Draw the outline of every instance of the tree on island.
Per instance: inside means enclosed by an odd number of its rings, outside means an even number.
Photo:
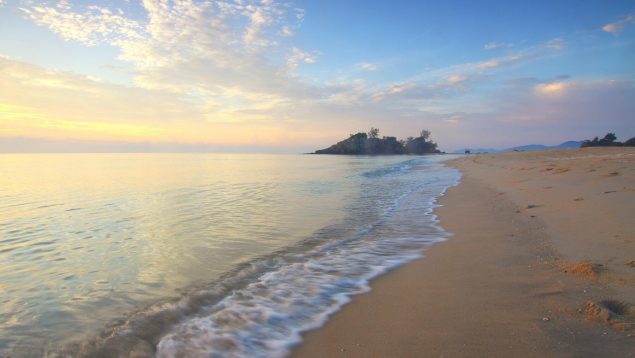
[[[359,155],[383,155],[406,154],[418,154],[441,153],[437,148],[437,144],[430,140],[430,131],[424,129],[420,133],[420,137],[409,137],[405,140],[397,140],[397,138],[392,136],[385,136],[379,139],[379,129],[372,127],[368,133],[360,132],[356,134],[351,134],[348,139],[339,142],[325,149],[315,151],[315,154],[336,154]]]
[[[615,146],[635,146],[635,137],[632,138],[623,143],[617,141],[617,136],[613,133],[607,133],[604,138],[600,139],[596,136],[591,140],[586,140],[581,144],[581,148],[588,147],[594,147]]]
[[[615,142],[615,141],[617,138],[615,134],[613,133],[609,133],[605,135],[605,137],[600,141],[606,143],[609,145],[610,145]]]
[[[420,132],[420,137],[410,139],[406,142],[405,149],[408,154],[417,154],[436,153],[440,152],[437,149],[437,144],[429,139],[430,139],[431,132],[425,129]]]

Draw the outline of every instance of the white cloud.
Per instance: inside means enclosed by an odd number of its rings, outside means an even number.
[[[64,140],[103,141],[169,143],[201,143],[225,145],[273,145],[304,146],[304,151],[317,147],[316,140],[325,136],[339,137],[341,128],[333,124],[324,129],[325,122],[346,119],[333,113],[328,118],[321,115],[326,111],[310,103],[294,102],[291,106],[286,97],[270,93],[245,92],[241,86],[220,88],[210,96],[201,94],[205,100],[198,101],[193,97],[160,90],[117,85],[94,80],[86,76],[48,69],[0,56],[0,124],[0,143],[7,138],[25,137]]]
[[[456,97],[456,95],[463,93],[470,89],[465,85],[469,78],[466,74],[452,74],[446,78],[442,78],[434,82],[428,83],[418,83],[413,81],[409,81],[392,84],[383,89],[377,90],[369,96],[375,102],[382,102],[385,104],[397,105],[405,102],[410,104],[410,107],[419,105],[428,106],[432,104],[432,102],[437,101],[449,100]]]
[[[293,30],[288,26],[284,25],[280,31],[280,35],[287,37],[293,36],[294,34]]]
[[[453,74],[455,75],[450,75],[447,80],[448,83],[451,84],[457,84],[461,82],[463,82],[467,80],[467,76],[458,74]]]
[[[263,3],[264,7],[254,7],[248,6],[245,10],[245,14],[249,19],[249,23],[244,32],[244,41],[247,46],[266,46],[271,43],[260,35],[263,29],[263,28],[271,24],[273,20],[269,7],[271,2]]]
[[[368,102],[369,85],[362,80],[355,80],[350,82],[331,84],[334,93],[331,94],[325,101],[326,103],[349,107],[353,105],[359,105]]]
[[[491,59],[493,60],[488,60],[480,63],[478,66],[480,68],[484,69],[495,68],[500,66],[500,61],[496,59]]]
[[[388,88],[386,92],[389,94],[397,94],[409,91],[414,89],[417,88],[417,84],[412,82],[408,82],[404,83],[401,83],[392,85]]]
[[[560,81],[555,81],[557,82],[542,83],[535,86],[534,89],[535,93],[540,95],[549,97],[550,96],[558,96],[563,94],[569,85],[568,83]]]
[[[481,111],[448,112],[447,114],[424,113],[420,114],[429,121],[428,127],[436,134],[435,139],[446,146],[457,148],[468,146],[475,147],[498,147],[502,148],[532,143],[554,145],[569,140],[581,140],[614,131],[624,140],[633,136],[632,115],[635,110],[635,88],[630,81],[545,81],[525,79],[521,81],[516,81],[510,87],[502,88],[500,93],[486,99],[486,109]]]
[[[291,36],[303,20],[305,11],[275,0],[257,1],[235,1],[195,2],[188,0],[145,0],[142,5],[146,11],[146,18],[131,19],[116,9],[94,6],[76,5],[61,1],[58,6],[28,5],[23,10],[33,22],[49,28],[63,38],[91,45],[105,43],[120,49],[119,59],[133,65],[134,83],[142,88],[164,90],[191,97],[195,102],[218,103],[228,99],[227,88],[233,89],[229,106],[235,110],[258,110],[269,107],[275,102],[278,107],[293,101],[328,101],[334,98],[355,98],[355,102],[400,101],[428,101],[432,98],[451,97],[469,90],[469,85],[491,71],[540,56],[534,48],[514,54],[473,63],[452,66],[423,74],[419,78],[405,79],[389,86],[367,86],[363,89],[351,81],[326,86],[300,78],[295,71],[300,65],[316,63],[321,52],[298,48],[281,39]],[[355,66],[361,71],[372,72],[379,70],[376,64],[364,62]],[[504,43],[494,43],[490,46],[512,46]]]
[[[505,94],[497,100],[502,104],[499,108],[501,113],[498,117],[500,121],[512,121],[516,118],[536,122],[570,122],[571,125],[588,126],[596,125],[605,122],[627,123],[631,117],[630,113],[635,109],[635,88],[631,81],[604,80],[588,81],[562,80],[558,78],[553,80],[541,81],[521,81],[511,84],[510,88],[505,88]],[[520,117],[518,108],[524,108]]]
[[[184,95],[190,95],[198,101],[212,101],[223,95],[225,88],[240,88],[247,110],[256,103],[246,98],[264,98],[263,94],[273,94],[280,97],[299,98],[310,96],[320,96],[320,89],[309,85],[293,75],[292,70],[303,64],[309,64],[317,61],[318,51],[308,51],[294,47],[287,49],[280,45],[278,39],[294,35],[291,29],[298,27],[304,15],[303,10],[291,8],[288,3],[270,0],[258,1],[211,1],[196,2],[188,0],[145,0],[142,4],[147,16],[138,20],[127,17],[119,9],[62,2],[55,6],[42,5],[27,3],[22,10],[30,20],[41,26],[45,26],[65,40],[77,41],[89,46],[105,43],[120,49],[118,59],[130,63],[134,69],[134,83],[142,88],[168,90]],[[286,52],[291,53],[286,59],[275,58]]]
[[[366,72],[374,72],[378,71],[378,67],[375,65],[371,63],[362,63],[358,65],[361,69],[362,70]]]
[[[602,28],[603,31],[614,34],[617,34],[622,31],[627,26],[635,23],[635,14],[630,14],[615,22],[606,24]]]
[[[65,40],[72,40],[81,42],[89,46],[93,46],[102,42],[115,43],[125,40],[141,39],[140,31],[141,27],[138,22],[118,15],[114,15],[106,8],[95,6],[89,6],[83,13],[77,13],[70,11],[71,7],[67,1],[60,1],[55,7],[34,6],[21,9],[32,21],[39,25],[47,27]]]
[[[496,42],[490,42],[484,45],[484,49],[490,50],[491,49],[495,49],[501,47],[501,44]]]
[[[293,47],[289,56],[287,60],[287,65],[289,69],[296,69],[299,65],[301,63],[311,64],[317,62],[317,56],[320,53],[316,51],[305,51],[295,47]]]
[[[509,43],[501,42],[496,42],[492,41],[484,45],[484,49],[489,50],[490,50],[507,47],[512,47],[513,45]]]
[[[475,67],[482,70],[487,70],[512,65],[526,60],[532,57],[526,54],[515,54],[512,55],[490,59],[475,64]]]
[[[3,95],[0,104],[16,108],[20,108],[20,112],[0,111],[0,117],[4,115],[4,120],[14,120],[20,122],[7,126],[15,128],[27,125],[35,126],[41,130],[52,129],[53,124],[76,131],[83,130],[97,133],[117,129],[124,136],[126,131],[136,133],[145,129],[150,134],[159,132],[155,127],[160,120],[171,121],[183,118],[201,118],[201,114],[196,107],[186,106],[182,98],[177,98],[169,92],[153,91],[110,84],[99,81],[87,76],[52,70],[21,62],[0,57],[0,91]]]
[[[279,1],[236,1],[144,0],[142,18],[133,18],[119,9],[61,1],[51,6],[25,2],[23,13],[35,23],[48,28],[62,39],[79,42],[89,46],[108,44],[119,51],[118,58],[130,65],[136,88],[120,87],[97,82],[89,78],[38,69],[5,71],[4,76],[10,76],[15,87],[0,89],[0,93],[10,93],[13,103],[25,105],[45,100],[52,88],[59,106],[39,109],[49,117],[61,118],[66,112],[74,122],[85,123],[87,114],[96,113],[95,118],[105,122],[127,121],[142,129],[167,122],[181,124],[170,128],[177,140],[184,130],[198,140],[221,135],[221,127],[242,123],[248,128],[266,124],[280,137],[314,129],[306,138],[327,132],[331,134],[325,144],[340,136],[342,131],[355,130],[371,119],[388,132],[393,128],[398,136],[403,128],[419,129],[423,118],[438,124],[432,130],[442,129],[444,123],[460,129],[487,115],[476,113],[464,96],[506,67],[549,56],[565,47],[565,41],[559,38],[527,48],[514,47],[514,54],[487,57],[482,60],[423,71],[411,78],[400,78],[389,84],[376,84],[347,79],[336,83],[314,82],[301,78],[296,70],[299,66],[316,63],[321,52],[294,46],[291,38],[304,20],[304,11]],[[556,79],[551,81],[533,82],[522,89],[525,97],[507,102],[518,104],[514,109],[499,108],[500,96],[492,96],[492,103],[480,104],[497,120],[518,118],[520,112],[530,119],[540,118],[550,111],[561,113],[556,103],[571,104],[573,100],[601,93],[633,93],[607,90],[602,91],[588,90],[569,80]],[[352,73],[378,71],[377,64],[363,62],[354,66]],[[631,20],[627,17],[604,30],[616,34]],[[485,49],[510,48],[512,44],[493,42],[485,45]],[[448,114],[452,109],[461,107],[466,113]],[[99,127],[83,124],[88,131]],[[605,108],[604,104],[594,102],[598,107]],[[498,83],[486,82],[493,87]]]
[[[564,39],[560,38],[554,38],[546,43],[546,47],[553,49],[559,50],[563,49],[566,45],[566,43]]]

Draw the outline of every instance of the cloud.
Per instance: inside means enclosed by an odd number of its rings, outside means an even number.
[[[593,81],[568,81],[528,79],[518,79],[493,96],[486,99],[486,110],[478,111],[450,112],[446,114],[421,112],[420,116],[427,119],[429,128],[436,134],[435,139],[449,148],[476,147],[489,147],[493,145],[502,148],[533,143],[553,145],[569,140],[582,140],[614,131],[622,138],[627,139],[635,135],[632,123],[632,113],[635,113],[635,87],[632,82],[603,80]]]
[[[481,83],[491,77],[492,73],[507,67],[520,64],[548,56],[553,53],[554,48],[547,46],[547,42],[538,45],[519,50],[509,55],[495,57],[480,61],[460,64],[429,70],[411,78],[376,90],[368,96],[369,100],[375,102],[391,102],[399,107],[403,108],[405,104],[400,102],[408,102],[410,106],[425,106],[433,109],[433,102],[437,109],[453,105],[451,101],[462,95],[470,92]],[[441,106],[440,102],[446,102],[448,105]]]
[[[363,90],[358,90],[345,96],[337,93],[337,98],[355,98],[355,103],[380,103],[393,109],[397,108],[409,112],[414,108],[424,108],[440,110],[452,106],[452,102],[462,95],[470,92],[481,83],[490,77],[493,72],[511,66],[548,56],[556,49],[547,42],[529,48],[521,49],[510,55],[495,57],[481,61],[454,65],[427,71],[410,79],[401,81],[384,86],[377,86]]]
[[[446,82],[454,76],[459,76],[454,78],[462,78],[474,81],[487,78],[492,73],[503,68],[528,62],[553,55],[555,49],[548,46],[546,42],[541,44],[518,50],[511,54],[503,56],[493,57],[479,61],[457,64],[435,69],[429,69],[413,77],[410,81],[419,82],[431,79],[437,82]]]
[[[499,67],[501,63],[501,61],[497,59],[494,59],[486,61],[480,63],[478,66],[479,68],[486,69]]]
[[[492,59],[480,62],[476,64],[476,67],[483,70],[493,69],[501,67],[509,66],[517,63],[525,61],[533,57],[533,56],[525,54],[516,54]]]
[[[262,1],[261,6],[245,6],[243,14],[248,17],[249,22],[245,29],[243,36],[246,46],[266,46],[271,44],[268,40],[261,35],[264,28],[272,24],[276,15],[277,15],[275,3],[272,1]]]
[[[492,41],[484,45],[484,49],[489,50],[490,50],[507,47],[511,47],[514,45],[513,44],[502,42],[496,42]]]
[[[396,78],[389,82],[366,82],[360,79],[310,80],[302,77],[299,67],[313,64],[322,56],[319,50],[302,48],[293,42],[294,33],[300,29],[304,11],[282,1],[233,1],[146,0],[141,5],[144,11],[126,13],[114,7],[62,2],[50,5],[24,1],[23,16],[68,41],[75,41],[87,46],[108,45],[115,49],[133,78],[132,86],[118,86],[76,74],[52,70],[0,57],[0,136],[36,136],[56,139],[71,138],[112,141],[121,138],[128,140],[167,143],[191,143],[272,145],[276,143],[304,145],[307,150],[327,144],[347,133],[364,128],[371,122],[398,136],[414,135],[425,125],[436,133],[435,139],[448,145],[478,137],[498,142],[490,129],[499,126],[510,133],[513,123],[550,129],[545,123],[567,123],[563,130],[572,130],[575,116],[592,129],[590,114],[602,119],[601,111],[616,118],[612,123],[623,123],[623,115],[635,101],[631,83],[582,83],[568,78],[532,79],[511,84],[503,82],[500,76],[506,68],[553,56],[565,47],[565,40],[558,38],[526,48],[517,47],[502,56],[487,56],[477,61],[424,70],[409,78]],[[348,72],[356,75],[379,70],[375,63],[361,62]],[[511,44],[493,42],[485,45],[485,49],[510,48]]]
[[[26,14],[26,16],[38,25],[45,26],[65,40],[74,40],[89,46],[94,46],[102,42],[106,42],[115,44],[125,40],[142,39],[140,33],[141,27],[138,22],[113,13],[108,8],[96,6],[90,6],[82,13],[70,12],[71,6],[67,1],[61,1],[55,7],[35,6],[20,9]]]
[[[478,101],[483,103],[483,110],[475,110],[464,104],[461,96],[473,79],[463,75],[449,75],[429,84],[406,81],[383,86],[368,84],[361,80],[329,84],[319,99],[288,103],[286,97],[242,91],[242,87],[225,87],[209,101],[193,102],[191,97],[166,91],[122,86],[96,81],[88,77],[44,68],[0,57],[0,93],[4,94],[0,102],[0,138],[44,138],[66,144],[51,144],[46,148],[94,148],[98,150],[145,150],[200,150],[239,145],[249,145],[260,150],[283,143],[287,146],[309,150],[330,144],[344,133],[357,131],[371,123],[388,133],[403,137],[415,134],[423,127],[430,129],[434,137],[445,149],[462,146],[511,146],[536,141],[551,144],[570,139],[582,139],[610,131],[632,137],[632,115],[635,111],[635,89],[629,81],[578,81],[560,76],[550,79],[525,78],[507,82],[498,92],[486,97],[479,96]],[[92,146],[80,141],[93,141]],[[122,144],[107,144],[111,142],[126,142]]]
[[[467,76],[458,74],[456,74],[449,76],[447,79],[448,84],[454,85],[465,81],[467,80]]]
[[[362,80],[356,80],[348,82],[330,84],[330,88],[332,93],[324,102],[330,105],[334,104],[338,106],[349,106],[364,105],[370,102],[369,96],[372,94],[372,87]]]
[[[281,47],[278,40],[292,35],[291,27],[298,26],[303,16],[303,11],[291,8],[287,3],[272,1],[222,1],[208,2],[147,0],[142,3],[147,15],[144,19],[126,18],[121,12],[104,7],[66,4],[62,6],[28,5],[22,9],[26,16],[38,25],[45,26],[65,40],[77,41],[89,46],[105,43],[119,49],[119,60],[127,62],[134,67],[134,83],[142,88],[167,90],[211,100],[223,92],[223,88],[240,86],[242,92],[269,93],[296,98],[315,93],[315,89],[293,76],[292,71],[300,65],[316,62],[318,51],[308,51],[294,47],[288,50],[291,54],[283,62],[275,57],[287,50]]]
[[[456,67],[462,67],[461,71],[488,70],[504,67],[548,56],[553,53],[553,50],[560,50],[564,48],[566,44],[565,40],[561,38],[555,38],[546,42],[515,51],[515,53],[509,55],[497,57],[478,62],[464,64]],[[498,48],[503,45],[509,47],[513,46],[502,43],[490,43],[484,48],[489,49]]]
[[[353,118],[344,111],[334,110],[331,102],[297,100],[289,101],[287,97],[272,93],[245,92],[242,86],[220,87],[212,95],[202,94],[198,97],[155,88],[151,89],[118,85],[94,80],[89,77],[68,72],[52,70],[0,56],[0,128],[0,141],[10,138],[37,138],[78,144],[78,150],[90,150],[88,143],[114,142],[119,143],[171,143],[175,145],[200,145],[206,148],[245,146],[252,148],[273,148],[281,145],[306,151],[327,143],[341,135],[342,126],[351,131],[360,126],[361,116]],[[327,93],[345,93],[345,86],[338,84],[329,89]],[[321,98],[321,92],[311,98]],[[150,146],[154,148],[168,148],[164,146]]]
[[[410,107],[417,103],[421,105],[429,104],[433,101],[446,100],[450,100],[463,93],[469,90],[465,83],[469,78],[463,74],[454,74],[447,77],[431,83],[419,83],[411,81],[396,83],[392,84],[381,90],[377,91],[370,96],[374,102],[382,102],[387,105],[397,106],[403,106],[406,101],[405,107]]]
[[[391,87],[393,96],[427,95],[446,92],[446,98],[428,97],[428,101],[432,100],[433,106],[408,106],[399,109],[400,117],[394,115],[390,118],[398,118],[398,125],[410,133],[423,124],[433,132],[435,140],[442,144],[444,150],[465,147],[508,147],[531,143],[558,144],[567,140],[580,140],[611,131],[628,138],[633,137],[632,115],[635,111],[635,87],[632,82],[604,80],[592,81],[576,81],[566,76],[559,76],[551,79],[521,78],[510,81],[489,96],[479,96],[478,101],[482,106],[471,106],[464,102],[464,97],[457,97],[449,102],[449,106],[435,106],[448,100],[448,94],[457,94],[455,87],[429,89],[420,85],[406,83]],[[381,129],[389,123],[377,122]]]
[[[352,98],[369,102],[391,99],[395,101],[438,98],[468,91],[468,83],[484,77],[488,72],[539,56],[536,49],[474,63],[453,66],[424,74],[419,78],[407,79],[388,86],[377,86],[361,89],[354,83],[327,85],[308,81],[298,76],[295,70],[300,66],[315,63],[321,53],[316,50],[307,50],[288,44],[286,40],[303,21],[305,11],[293,7],[288,3],[271,0],[261,1],[223,1],[207,2],[147,0],[142,3],[147,16],[134,19],[128,17],[121,11],[104,7],[60,3],[56,6],[26,5],[23,10],[27,17],[39,25],[47,27],[66,40],[78,41],[90,46],[105,43],[120,49],[118,59],[132,64],[135,85],[148,90],[168,91],[186,97],[197,103],[206,103],[211,108],[218,108],[224,104],[234,111],[244,113],[271,107],[274,102],[278,108],[300,101],[327,102],[335,98]],[[359,70],[370,72],[377,71],[378,67],[371,63],[360,63]],[[396,94],[395,89],[408,82],[415,83],[413,87]],[[232,95],[228,97],[226,89],[231,89]]]
[[[603,31],[614,34],[615,35],[624,30],[625,27],[627,26],[635,23],[635,14],[630,14],[615,22],[606,24],[602,28]]]
[[[568,84],[564,82],[550,82],[548,83],[542,83],[535,86],[534,89],[535,93],[545,96],[555,96],[562,95],[568,87]]]
[[[294,34],[293,30],[288,26],[284,25],[280,31],[280,35],[287,37],[293,36]]]
[[[563,49],[566,45],[566,43],[564,39],[560,38],[554,38],[546,43],[546,47],[553,49],[559,50]]]
[[[378,71],[378,67],[375,65],[371,63],[362,63],[358,65],[361,69],[362,70],[366,72],[374,72]]]
[[[317,56],[320,53],[316,51],[305,51],[295,47],[293,47],[289,56],[287,60],[287,65],[289,69],[296,69],[299,65],[301,63],[311,64],[317,62]]]
[[[528,121],[547,129],[551,126],[566,128],[573,132],[587,128],[600,128],[608,126],[614,126],[622,132],[628,132],[629,123],[635,110],[635,87],[631,81],[606,80],[586,81],[578,81],[572,80],[564,81],[557,80],[553,81],[542,81],[534,86],[529,82],[518,84],[518,89],[508,89],[503,101],[505,103],[500,109],[496,120],[503,122]]]
[[[171,122],[183,118],[202,119],[201,113],[182,99],[168,92],[146,90],[138,88],[115,85],[98,81],[89,77],[61,71],[52,70],[6,58],[0,57],[0,92],[3,93],[0,110],[5,121],[11,119],[13,124],[23,125],[28,122],[31,126],[39,122],[55,122],[67,127],[84,128],[89,132],[99,132],[98,127],[104,128],[108,125],[119,127],[129,125],[141,128],[149,128],[161,121]],[[79,123],[75,127],[72,123]]]

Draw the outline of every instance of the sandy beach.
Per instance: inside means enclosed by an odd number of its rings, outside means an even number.
[[[440,201],[441,206],[437,211],[441,226],[453,234],[452,239],[426,250],[424,259],[413,261],[373,281],[371,293],[357,296],[320,329],[304,334],[304,341],[294,352],[294,357],[462,357],[472,356],[503,357],[515,356],[538,357],[635,357],[635,176],[635,148],[587,148],[574,150],[560,150],[471,155],[449,162],[464,173],[461,184],[451,189]]]

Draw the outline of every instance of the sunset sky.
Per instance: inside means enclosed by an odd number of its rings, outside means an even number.
[[[380,128],[380,135],[410,136],[427,127],[443,151],[466,147],[505,147],[530,143],[553,144],[616,132],[620,141],[635,136],[635,2],[607,0],[571,1],[279,1],[269,0],[183,1],[177,0],[63,1],[0,0],[0,151],[42,150],[47,151],[157,150],[302,152],[325,147],[358,131],[367,131],[371,126]]]

